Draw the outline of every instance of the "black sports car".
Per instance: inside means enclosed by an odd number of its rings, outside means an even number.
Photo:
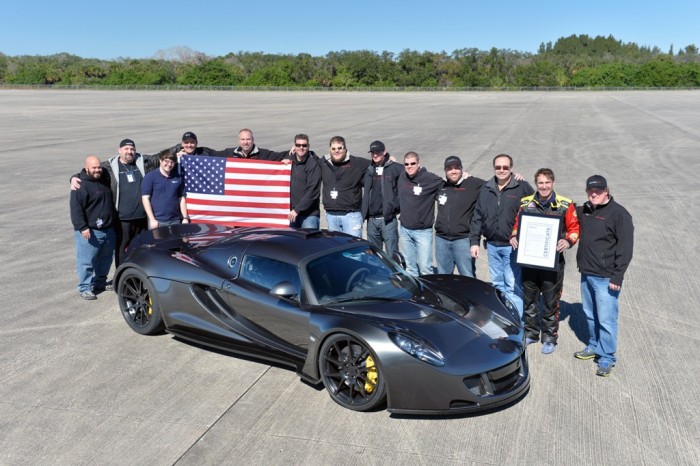
[[[525,394],[529,386],[529,373],[517,311],[504,295],[482,281],[455,275],[434,275],[412,278],[393,260],[364,240],[336,232],[261,228],[231,228],[209,224],[193,224],[159,228],[139,235],[130,245],[127,260],[116,270],[115,285],[122,314],[132,329],[144,335],[166,331],[178,337],[215,348],[292,366],[302,378],[313,384],[323,383],[332,399],[346,408],[365,412],[386,403],[390,412],[410,414],[450,414],[495,407],[515,400]]]

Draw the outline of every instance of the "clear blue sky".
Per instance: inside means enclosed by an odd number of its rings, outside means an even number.
[[[665,2],[644,0],[586,0],[574,2],[564,0],[476,2],[466,0],[444,1],[381,1],[263,1],[149,0],[83,1],[9,0],[3,7],[0,31],[0,52],[9,55],[48,55],[65,52],[87,58],[115,59],[119,57],[146,58],[155,56],[156,52],[182,46],[213,56],[242,51],[291,54],[306,53],[321,57],[330,51],[361,50],[400,52],[405,49],[451,53],[457,49],[474,47],[485,51],[492,47],[535,53],[540,43],[575,34],[613,36],[619,40],[645,46],[657,46],[666,53],[672,44],[675,52],[692,43],[700,48],[700,0],[670,0]]]

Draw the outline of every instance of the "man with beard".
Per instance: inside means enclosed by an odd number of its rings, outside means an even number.
[[[370,164],[370,160],[348,154],[344,137],[334,136],[330,141],[330,152],[318,160],[322,178],[322,200],[326,213],[327,224],[330,231],[340,231],[358,237],[362,236],[363,221],[361,211],[363,180],[365,171]]]
[[[135,144],[132,139],[124,139],[119,143],[118,155],[102,162],[103,169],[109,174],[113,200],[118,214],[115,220],[116,241],[115,258],[115,265],[119,267],[125,255],[126,249],[131,239],[147,229],[147,218],[142,202],[141,183],[146,173],[159,166],[159,155],[142,155],[136,152]],[[80,185],[80,180],[74,176],[71,180],[71,189],[76,190]]]
[[[437,196],[437,215],[435,224],[436,242],[435,250],[438,274],[452,274],[456,265],[459,275],[471,277],[476,277],[475,258],[471,257],[470,252],[469,228],[472,215],[479,192],[485,181],[481,179],[470,176],[463,178],[464,174],[461,159],[456,156],[450,156],[445,159],[444,165],[446,179]]]
[[[380,141],[375,141],[370,144],[369,152],[372,159],[364,175],[364,194],[362,198],[362,218],[367,220],[367,240],[381,250],[384,246],[387,253],[392,257],[398,250],[398,225],[397,216],[399,212],[397,180],[403,172],[401,165],[395,162],[387,151],[384,144]]]
[[[108,175],[103,172],[103,168],[98,158],[93,155],[86,158],[85,167],[79,174],[81,185],[78,190],[70,191],[70,207],[71,219],[75,232],[76,257],[78,281],[78,291],[84,300],[96,300],[96,294],[107,289],[107,277],[111,265],[115,243],[115,233],[113,228],[114,208]]]

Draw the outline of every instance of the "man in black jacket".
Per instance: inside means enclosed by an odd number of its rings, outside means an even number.
[[[405,259],[407,272],[415,276],[433,273],[432,247],[433,239],[433,226],[435,219],[435,198],[437,191],[443,186],[443,180],[435,174],[428,171],[420,165],[419,155],[412,151],[405,154],[404,159],[404,173],[399,177],[398,188],[399,204],[401,208],[400,247]]]
[[[372,162],[365,171],[364,180],[364,193],[362,199],[362,218],[367,220],[367,240],[380,249],[384,246],[387,253],[391,256],[398,251],[398,227],[397,216],[399,212],[397,184],[397,180],[404,170],[402,166],[392,160],[384,145],[381,141],[375,141],[370,144],[369,154],[371,154]]]
[[[516,254],[510,243],[510,238],[522,198],[534,193],[532,186],[524,180],[518,181],[512,173],[513,163],[512,157],[506,154],[499,154],[493,159],[494,177],[486,182],[479,194],[470,225],[470,248],[472,257],[478,260],[480,236],[485,236],[490,277],[493,286],[501,290],[516,307],[522,318],[523,312],[523,297],[520,275],[520,268],[516,262]]]
[[[113,227],[115,215],[109,179],[98,158],[90,155],[86,160],[85,167],[79,174],[81,182],[80,188],[70,192],[70,207],[71,219],[75,232],[76,256],[78,280],[78,291],[85,300],[96,300],[95,292],[104,291],[107,287],[107,277],[113,258],[115,243],[115,233]]]
[[[464,173],[461,159],[456,156],[450,156],[445,159],[444,165],[446,179],[437,196],[437,215],[435,224],[436,242],[435,250],[438,274],[452,274],[456,265],[459,275],[476,277],[475,260],[470,254],[470,242],[469,238],[471,217],[481,188],[486,182],[482,179],[470,176],[463,180]]]
[[[305,134],[297,134],[294,139],[294,146],[284,158],[290,160],[292,165],[290,184],[290,206],[289,219],[291,227],[318,230],[320,225],[320,193],[321,175],[316,156],[310,149],[309,136]]]
[[[340,231],[361,238],[363,222],[361,210],[363,179],[365,171],[371,162],[367,159],[353,156],[349,154],[343,136],[334,136],[330,141],[330,152],[318,160],[321,171],[322,181],[322,200],[326,213],[327,224],[330,231]]]
[[[628,211],[614,200],[610,195],[606,179],[598,174],[587,178],[586,187],[588,201],[577,209],[580,227],[580,237],[577,255],[577,263],[581,276],[581,295],[583,310],[586,316],[589,333],[589,341],[584,349],[574,354],[576,358],[585,360],[597,357],[598,361],[597,375],[606,377],[610,375],[616,362],[618,315],[618,300],[622,285],[624,274],[632,259],[634,230],[632,218]]]
[[[226,148],[220,151],[206,148],[208,154],[202,154],[218,157],[225,157],[242,158],[268,160],[281,161],[287,152],[276,152],[256,146],[253,134],[250,129],[244,128],[239,131],[239,145],[231,148]]]

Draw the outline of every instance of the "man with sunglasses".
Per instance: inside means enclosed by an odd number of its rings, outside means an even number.
[[[310,151],[309,136],[305,134],[297,134],[294,138],[294,143],[292,148],[284,158],[292,163],[290,183],[290,210],[289,215],[290,227],[318,230],[320,225],[320,205],[319,201],[320,195],[321,173],[317,161],[317,157],[314,152]]]
[[[435,219],[435,198],[438,191],[443,185],[443,179],[421,167],[419,155],[412,151],[405,154],[404,159],[404,173],[399,177],[398,186],[399,205],[401,209],[400,222],[400,248],[404,256],[407,272],[414,276],[430,274],[434,273],[432,256],[433,246],[433,226]]]
[[[578,359],[585,360],[597,358],[598,365],[596,374],[605,377],[610,375],[616,362],[618,315],[618,301],[624,276],[633,256],[634,228],[631,215],[625,208],[613,200],[608,188],[607,181],[603,176],[593,175],[587,179],[586,190],[588,201],[577,209],[580,226],[580,237],[577,255],[577,263],[581,276],[581,297],[583,310],[586,316],[589,338],[587,346],[573,355]]]
[[[353,156],[349,154],[343,136],[334,136],[330,141],[330,152],[318,160],[321,171],[322,185],[322,200],[326,213],[327,226],[329,231],[340,231],[358,237],[362,236],[363,221],[361,211],[362,193],[364,173],[371,162],[367,159]]]
[[[472,258],[479,259],[479,243],[482,235],[485,239],[490,275],[493,286],[505,293],[508,298],[516,307],[522,318],[523,312],[522,287],[520,281],[520,268],[516,262],[516,253],[510,243],[510,239],[521,199],[534,193],[532,186],[524,180],[517,180],[512,172],[513,164],[512,156],[505,154],[500,154],[493,158],[494,177],[487,181],[480,191],[470,225],[470,250]]]

